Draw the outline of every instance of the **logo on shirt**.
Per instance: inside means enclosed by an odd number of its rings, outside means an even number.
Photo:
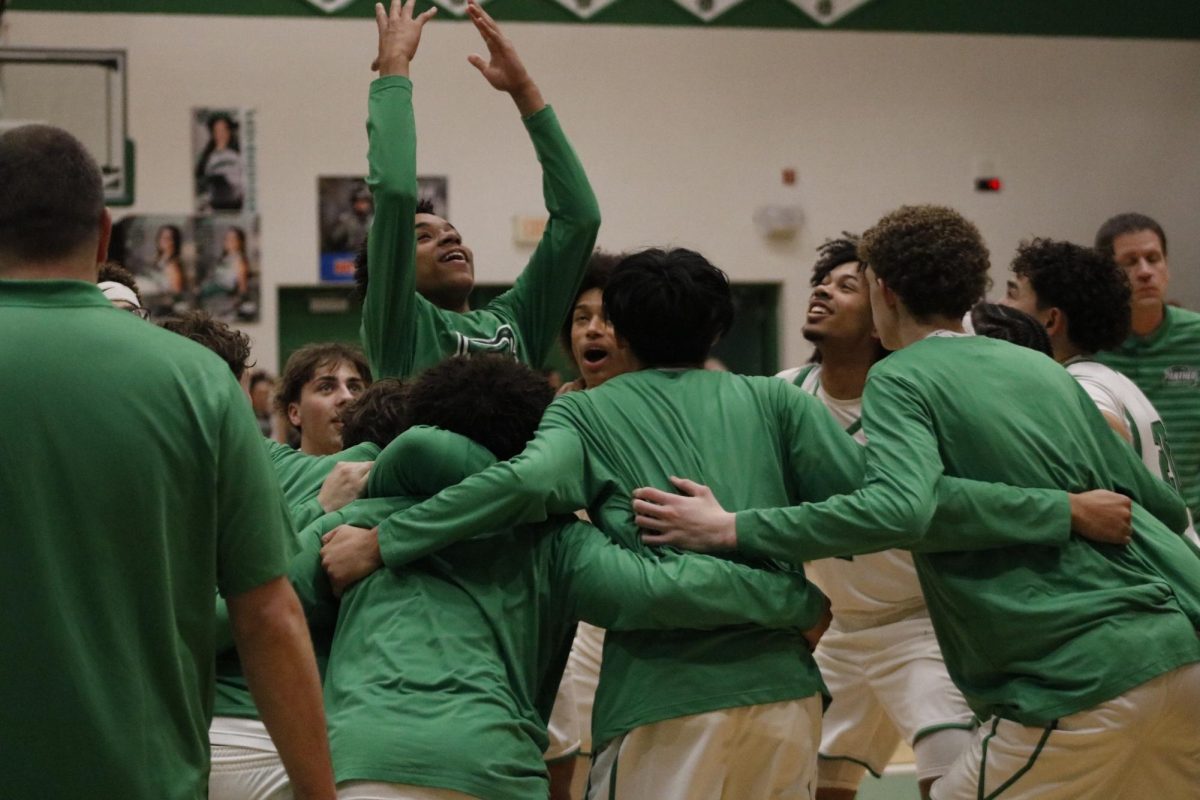
[[[1167,385],[1200,386],[1200,368],[1185,366],[1172,366],[1163,371],[1163,383]]]
[[[457,337],[458,342],[455,355],[468,355],[478,353],[506,354],[517,360],[518,355],[517,342],[513,329],[508,325],[501,325],[493,336],[487,339],[477,338],[471,338],[459,333]]]

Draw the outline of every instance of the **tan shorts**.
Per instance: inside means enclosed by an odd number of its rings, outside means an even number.
[[[990,720],[980,728],[971,747],[932,788],[932,800],[1175,800],[1190,800],[1200,794],[1200,663],[1173,670],[1094,707],[1062,718],[1046,728],[1026,726],[1007,720]],[[1110,658],[1122,658],[1122,653],[1111,653]]]
[[[610,741],[595,755],[589,779],[588,800],[757,800],[811,800],[816,790],[816,752],[819,739],[822,702],[820,694],[805,699],[731,708],[662,721],[637,728]]]

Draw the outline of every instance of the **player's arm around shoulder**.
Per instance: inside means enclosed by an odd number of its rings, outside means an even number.
[[[819,626],[829,607],[826,598],[798,571],[791,572],[757,569],[724,559],[693,553],[646,550],[635,552],[617,544],[587,522],[571,521],[564,523],[555,543],[554,573],[557,585],[563,586],[562,601],[577,619],[612,630],[687,629],[707,630],[741,623],[769,627],[810,629]]]

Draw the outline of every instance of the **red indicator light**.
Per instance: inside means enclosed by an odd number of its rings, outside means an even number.
[[[999,178],[990,177],[976,179],[976,190],[982,192],[999,192],[1002,188],[1002,182]]]

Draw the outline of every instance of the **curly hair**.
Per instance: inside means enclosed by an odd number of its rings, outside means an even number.
[[[407,385],[399,378],[384,378],[374,382],[343,409],[339,416],[343,424],[342,435],[343,450],[369,440],[383,448],[408,428],[406,404]]]
[[[158,321],[159,326],[200,344],[220,356],[228,365],[236,378],[240,379],[247,368],[252,365],[249,361],[251,351],[249,337],[244,333],[213,317],[205,311],[194,310],[181,312]]]
[[[1067,317],[1067,335],[1071,343],[1086,353],[1115,348],[1128,336],[1131,323],[1130,286],[1125,272],[1108,257],[1097,250],[1062,241],[1039,238],[1020,245],[1012,265],[1014,274],[1027,279],[1036,295],[1038,309],[1059,308]]]
[[[1112,217],[1105,221],[1098,230],[1095,239],[1095,249],[1110,257],[1114,257],[1114,250],[1113,245],[1116,238],[1121,235],[1148,230],[1155,233],[1158,237],[1161,245],[1162,255],[1167,256],[1167,241],[1164,231],[1159,223],[1148,216],[1134,212],[1126,212]]]
[[[995,303],[981,302],[972,308],[970,313],[972,326],[977,335],[1009,342],[1044,354],[1053,357],[1052,345],[1045,327],[1035,318],[1016,308]]]
[[[409,384],[407,395],[407,420],[410,425],[434,426],[460,434],[484,446],[500,460],[508,460],[521,452],[533,437],[543,413],[553,398],[553,390],[542,375],[509,357],[496,354],[449,357],[423,372]]]
[[[99,264],[97,279],[97,283],[108,282],[113,282],[121,284],[127,287],[133,292],[139,303],[143,300],[135,277],[128,269],[113,261],[106,261]]]
[[[832,271],[843,264],[859,262],[861,267],[858,251],[860,239],[858,235],[843,231],[842,238],[827,240],[817,248],[819,257],[814,265],[810,283],[813,288],[819,286]]]
[[[919,321],[935,316],[960,319],[984,294],[988,287],[989,252],[976,226],[954,210],[940,205],[902,206],[888,214],[863,234],[858,250],[861,262],[872,269],[899,298]]]

